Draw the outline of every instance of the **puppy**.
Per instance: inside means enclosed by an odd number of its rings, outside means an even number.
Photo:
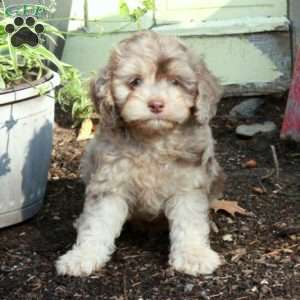
[[[211,249],[209,239],[209,222],[208,217],[209,201],[218,197],[222,191],[222,171],[216,160],[214,152],[214,143],[209,122],[216,112],[216,106],[221,96],[221,89],[215,78],[208,70],[202,61],[197,60],[181,41],[173,37],[166,37],[150,31],[135,34],[119,43],[112,53],[108,64],[91,84],[91,96],[100,118],[98,133],[88,146],[81,165],[82,176],[86,184],[86,197],[83,212],[76,223],[77,233],[77,240],[72,249],[58,259],[56,266],[58,273],[79,276],[88,275],[102,268],[110,258],[115,248],[115,239],[119,236],[126,219],[143,219],[151,222],[163,215],[167,218],[170,230],[171,245],[169,259],[169,263],[175,270],[193,275],[212,273],[220,264],[219,256]]]

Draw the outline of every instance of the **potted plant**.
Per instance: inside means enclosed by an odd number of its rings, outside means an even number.
[[[56,28],[44,22],[39,22],[35,16],[5,16],[4,11],[0,11],[0,151],[0,228],[20,222],[33,216],[40,208],[44,197],[47,181],[48,166],[50,161],[52,145],[52,134],[54,119],[54,89],[59,85],[60,76],[48,67],[49,63],[55,64],[60,74],[64,74],[65,65],[57,59],[55,55],[45,48],[42,44],[42,38],[48,38],[53,40],[51,35],[62,36]]]

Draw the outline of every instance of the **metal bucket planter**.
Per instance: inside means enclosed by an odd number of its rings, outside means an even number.
[[[37,82],[33,82],[31,87],[27,84],[18,86],[13,89],[0,91],[0,228],[21,222],[31,217],[38,212],[42,204],[47,183],[47,177],[52,147],[52,138],[54,118],[54,89],[59,83],[59,76],[55,73],[49,73],[44,78]]]

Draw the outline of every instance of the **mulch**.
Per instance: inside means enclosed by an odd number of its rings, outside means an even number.
[[[0,230],[0,300],[23,299],[56,299],[163,300],[222,299],[226,300],[267,299],[300,299],[300,145],[280,142],[278,133],[274,136],[258,136],[250,140],[242,140],[236,137],[234,130],[238,124],[267,120],[274,121],[280,128],[286,103],[283,99],[270,97],[254,118],[247,120],[234,120],[227,115],[238,99],[223,99],[213,123],[214,135],[217,141],[216,148],[218,158],[227,175],[225,199],[238,201],[240,205],[252,213],[251,216],[236,215],[232,216],[224,212],[212,213],[213,229],[211,236],[212,247],[222,255],[226,262],[213,275],[193,277],[175,272],[167,265],[169,243],[168,232],[139,232],[127,224],[117,242],[117,249],[112,259],[103,270],[85,278],[75,278],[59,276],[55,273],[54,263],[58,256],[70,249],[76,237],[72,223],[81,212],[84,198],[84,186],[79,177],[78,166],[86,142],[76,142],[76,130],[72,128],[68,118],[61,112],[57,113],[53,152],[45,201],[41,211],[29,221]],[[276,177],[271,145],[275,146],[279,164],[279,178]],[[255,160],[256,166],[251,168],[247,167],[248,160]]]

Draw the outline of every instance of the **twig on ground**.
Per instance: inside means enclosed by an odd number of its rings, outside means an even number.
[[[275,147],[274,145],[269,146],[271,147],[272,154],[275,166],[276,175],[276,179],[278,182],[279,178],[279,163]]]
[[[124,258],[125,260],[130,259],[145,257],[146,256],[150,254],[147,252],[143,252],[145,253],[142,253],[134,255],[128,255],[124,256]]]
[[[269,173],[261,177],[262,180],[265,180],[273,176],[275,172],[273,169],[269,172]]]
[[[289,157],[295,158],[299,158],[300,157],[300,153],[293,153],[286,155]]]
[[[211,299],[217,297],[221,296],[222,294],[223,296],[223,292],[221,292],[219,293],[214,295],[210,295],[210,297]]]
[[[268,257],[272,256],[276,256],[280,254],[282,252],[292,252],[290,253],[294,252],[291,250],[299,245],[298,244],[294,244],[294,245],[287,247],[280,248],[264,254],[263,256],[267,256]]]
[[[206,293],[205,291],[200,291],[200,295],[203,300],[210,300],[210,298]]]
[[[266,188],[263,184],[261,179],[258,177],[257,178],[258,182],[262,189],[264,193],[267,193],[267,189]]]
[[[124,300],[128,300],[127,286],[126,277],[126,273],[124,273],[123,276],[123,290]]]
[[[130,286],[133,288],[134,288],[142,283],[142,282],[139,281],[139,282],[134,283]]]

